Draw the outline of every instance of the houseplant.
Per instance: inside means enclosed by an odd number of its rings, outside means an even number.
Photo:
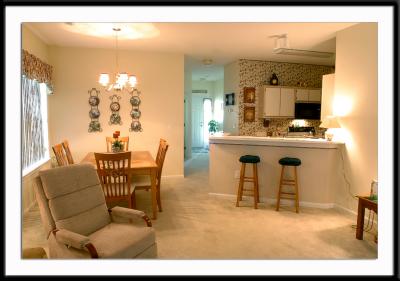
[[[218,127],[218,122],[214,120],[210,120],[208,124],[209,128],[209,130],[208,128],[209,133],[214,134],[216,131],[217,133]]]
[[[111,147],[112,151],[114,152],[118,152],[123,151],[123,145],[122,141],[121,141],[117,139],[118,140],[113,141]]]

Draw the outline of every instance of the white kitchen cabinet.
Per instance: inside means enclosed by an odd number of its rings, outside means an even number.
[[[296,101],[308,101],[309,97],[309,93],[308,89],[296,89]]]
[[[321,89],[296,89],[296,102],[320,102],[321,100]]]
[[[313,102],[320,102],[321,100],[321,90],[319,89],[310,89],[308,92],[308,101]]]
[[[268,87],[263,87],[259,92],[259,107],[260,118],[277,117],[294,117],[295,93],[294,88]]]
[[[295,111],[295,89],[293,88],[281,88],[280,95],[280,109],[279,116],[284,117],[294,117]]]
[[[280,88],[272,88],[266,87],[264,93],[264,100],[263,104],[264,106],[263,110],[264,116],[279,116],[280,108]]]

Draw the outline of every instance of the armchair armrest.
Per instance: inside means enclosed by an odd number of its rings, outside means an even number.
[[[65,229],[57,230],[57,229],[53,231],[53,233],[57,241],[66,245],[69,247],[71,247],[82,250],[86,248],[89,252],[92,258],[98,258],[98,254],[96,249],[92,243],[90,241],[89,237],[79,234]]]
[[[146,223],[148,227],[151,227],[152,225],[150,218],[142,211],[132,209],[116,206],[111,209],[108,210],[112,217],[113,216],[128,219],[130,220],[139,218],[143,219]]]

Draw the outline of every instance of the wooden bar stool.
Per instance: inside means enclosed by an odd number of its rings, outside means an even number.
[[[282,198],[284,199],[295,200],[295,203],[296,213],[299,213],[299,200],[298,191],[297,170],[297,166],[301,165],[301,160],[297,158],[284,157],[279,160],[279,164],[282,165],[280,180],[279,188],[278,192],[277,201],[276,211],[279,211],[280,203],[280,199]],[[284,179],[283,174],[284,176],[284,170],[286,166],[293,166],[294,168],[294,179]],[[294,192],[284,192],[282,191],[282,187],[283,185],[292,186],[294,186]],[[284,197],[282,195],[289,195]],[[290,196],[295,196],[293,197]]]
[[[240,173],[240,177],[237,195],[237,198],[236,207],[239,207],[239,203],[242,199],[243,193],[243,191],[249,191],[253,193],[254,199],[254,208],[257,209],[257,203],[259,203],[259,191],[258,178],[257,165],[260,161],[260,157],[258,156],[249,155],[245,155],[240,157],[239,161],[242,163]],[[245,172],[246,164],[248,163],[253,165],[253,176],[251,177],[245,177]],[[244,182],[252,182],[253,184],[253,190],[249,189],[244,189]]]

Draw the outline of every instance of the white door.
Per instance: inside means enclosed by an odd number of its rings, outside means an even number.
[[[279,116],[280,106],[280,88],[267,88],[265,89],[264,102],[264,116]]]
[[[294,117],[295,105],[295,93],[294,89],[286,88],[281,88],[281,92],[280,111],[280,116],[289,117]]]
[[[203,101],[203,97],[199,96],[194,96],[193,94],[192,101],[192,147],[204,147],[204,132]]]

